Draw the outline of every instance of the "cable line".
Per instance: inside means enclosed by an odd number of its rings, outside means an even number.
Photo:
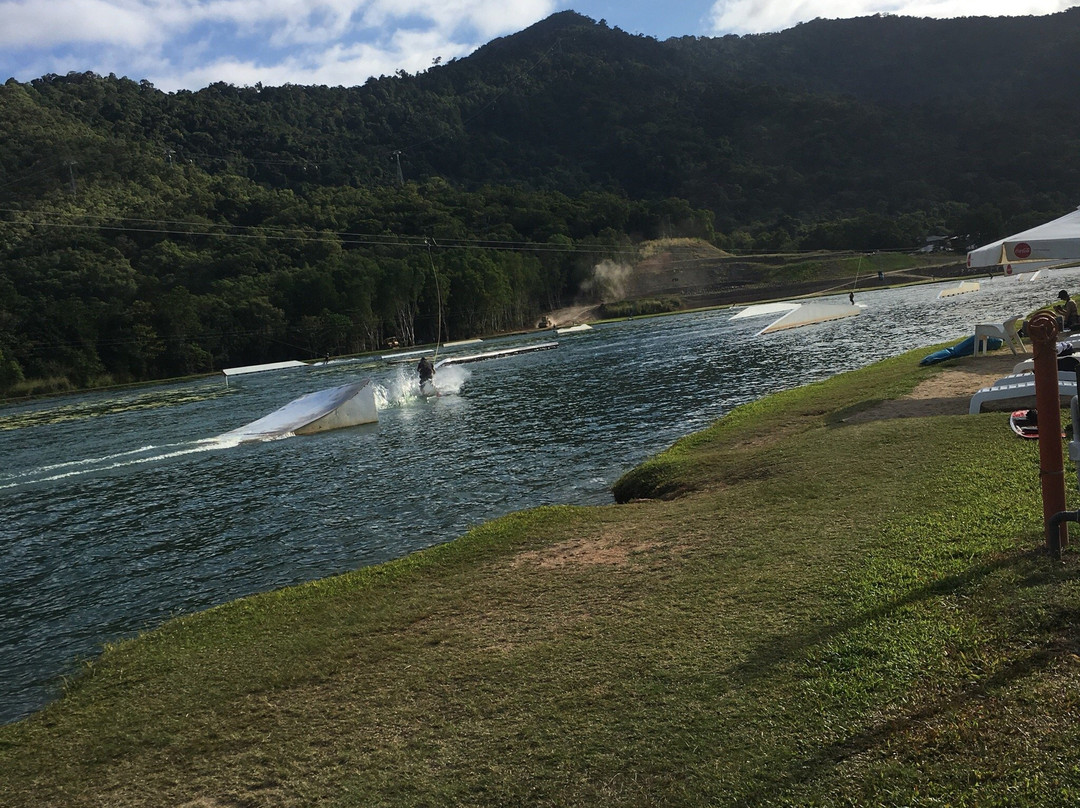
[[[321,236],[305,234],[298,229],[275,226],[244,226],[221,223],[221,230],[211,229],[204,223],[199,223],[200,229],[181,228],[195,223],[171,220],[121,219],[120,221],[146,226],[129,226],[102,221],[85,223],[56,221],[45,218],[21,218],[6,224],[47,227],[177,236],[219,238],[249,240],[292,241],[304,243],[333,243],[345,245],[376,247],[380,246],[416,249],[425,247],[427,237],[396,234],[385,235],[327,231]],[[566,245],[537,242],[476,238],[443,240],[439,246],[448,249],[470,249],[546,253],[577,253],[615,255],[637,255],[637,248],[587,243]],[[25,214],[24,210],[0,209],[0,213]],[[105,218],[84,214],[70,214],[86,219]]]

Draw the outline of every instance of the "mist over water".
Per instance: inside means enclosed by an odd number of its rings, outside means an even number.
[[[365,359],[232,378],[227,387],[222,377],[130,391],[91,393],[0,408],[0,721],[10,721],[37,709],[58,693],[57,679],[100,651],[102,644],[154,627],[169,617],[203,609],[241,596],[378,563],[454,538],[483,521],[520,509],[547,504],[610,504],[612,483],[633,466],[745,402],[915,348],[967,337],[978,322],[997,322],[1053,301],[1059,288],[1074,290],[1080,271],[1044,272],[1037,282],[983,278],[980,292],[938,300],[942,284],[855,294],[867,308],[860,316],[758,338],[770,318],[732,321],[730,309],[613,323],[558,338],[559,348],[469,364],[440,366],[435,379],[441,396],[420,396],[413,362],[397,365]],[[260,418],[303,395],[365,379],[375,382],[380,423],[312,435],[249,443],[225,442],[218,437]],[[550,341],[550,331],[458,348],[459,355]]]

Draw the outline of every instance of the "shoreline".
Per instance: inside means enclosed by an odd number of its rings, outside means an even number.
[[[414,796],[449,805],[461,777],[485,794],[512,769],[511,783],[552,782],[546,756],[528,753],[532,737],[594,743],[686,732],[709,739],[714,730],[671,719],[698,712],[692,684],[706,671],[717,680],[715,733],[729,740],[768,717],[770,732],[749,743],[747,759],[726,741],[713,748],[742,773],[718,783],[656,749],[658,765],[692,782],[700,800],[678,799],[660,782],[649,790],[686,805],[745,800],[764,769],[806,771],[784,738],[828,738],[803,720],[828,709],[831,725],[860,730],[868,706],[849,715],[846,705],[869,697],[853,693],[830,707],[828,689],[870,681],[898,633],[971,630],[954,609],[884,611],[874,653],[836,671],[816,660],[817,646],[859,631],[861,610],[910,597],[908,586],[930,586],[926,597],[951,603],[951,588],[933,585],[938,576],[958,575],[966,584],[964,603],[1005,610],[1021,608],[992,586],[982,598],[969,570],[1007,553],[1028,577],[1026,548],[1038,537],[1034,479],[1016,479],[1016,466],[1032,447],[1008,434],[1002,414],[952,418],[985,376],[1000,373],[1013,356],[967,357],[925,369],[915,366],[924,349],[742,406],[645,463],[648,486],[626,505],[542,507],[492,520],[447,543],[382,565],[252,596],[173,620],[132,639],[109,645],[67,688],[67,694],[27,718],[0,728],[0,761],[13,776],[0,790],[13,806],[49,804],[78,782],[74,805],[213,804],[227,793],[261,801],[250,781],[274,780],[283,806],[341,797],[337,765],[318,750],[332,750],[354,772],[387,772],[398,766],[414,790],[393,798],[395,777],[347,777],[363,796],[344,804],[407,804]],[[972,675],[959,657],[940,656],[933,642],[919,652],[913,670],[932,671],[946,698]],[[570,801],[585,783],[612,777],[600,762],[574,752],[562,763],[581,777],[557,791]],[[836,457],[836,434],[849,453],[842,474],[808,474]],[[775,714],[776,703],[794,705],[820,685],[814,708]],[[914,581],[886,574],[896,563],[926,565]],[[951,469],[975,465],[981,476],[959,487]],[[768,674],[768,687],[731,687],[760,669]],[[411,753],[405,758],[387,723],[409,733]],[[920,677],[893,674],[891,687],[917,687]],[[620,727],[623,705],[634,705],[630,736]],[[919,508],[909,511],[895,490],[918,494]],[[435,750],[460,747],[467,756],[443,760]],[[695,672],[684,686],[669,677],[683,667]],[[823,772],[811,778],[829,792],[838,785]],[[974,522],[961,530],[941,527],[961,515]],[[504,797],[517,802],[525,793],[508,784]],[[877,582],[873,558],[882,555],[884,578]],[[644,674],[653,697],[639,701]],[[862,596],[865,575],[876,581]],[[570,693],[577,708],[564,711]]]

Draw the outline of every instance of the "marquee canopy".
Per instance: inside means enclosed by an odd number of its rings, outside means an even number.
[[[970,268],[986,267],[1009,264],[1031,265],[1030,262],[1040,262],[1042,266],[1056,262],[1080,261],[1080,208],[1057,219],[978,248],[968,253],[967,264]]]

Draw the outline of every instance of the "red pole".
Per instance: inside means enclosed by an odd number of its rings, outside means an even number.
[[[1061,522],[1056,531],[1051,528],[1051,517],[1066,510],[1066,505],[1063,455],[1062,457],[1060,399],[1058,376],[1056,338],[1057,334],[1057,318],[1047,310],[1033,316],[1027,323],[1027,330],[1032,346],[1039,431],[1040,479],[1043,499],[1044,529],[1048,549],[1056,558],[1068,544],[1067,523]]]

